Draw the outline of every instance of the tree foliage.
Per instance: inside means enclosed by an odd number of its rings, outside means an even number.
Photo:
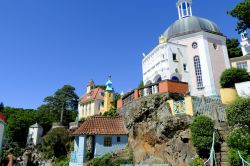
[[[54,128],[49,131],[48,134],[43,137],[43,141],[42,148],[45,153],[44,152],[46,158],[50,158],[54,157],[59,158],[63,156],[66,156],[70,149],[70,138],[69,134],[67,130],[63,128]]]
[[[244,1],[238,4],[237,5],[233,10],[229,11],[228,10],[228,15],[229,14],[233,17],[237,18],[238,19],[236,31],[238,31],[238,33],[240,33],[244,31],[249,28],[250,28],[250,0],[244,0]]]
[[[248,126],[249,129],[250,127],[250,98],[238,98],[233,104],[229,105],[226,109],[226,113],[228,121],[228,124],[232,126],[236,126],[236,125],[244,127],[244,126]]]
[[[34,110],[29,110],[14,108],[9,107],[5,107],[3,112],[7,119],[7,128],[9,132],[10,133],[8,133],[13,140],[13,142],[17,142],[20,146],[25,146],[26,144],[29,127],[33,124],[36,123],[36,111]]]
[[[57,90],[54,94],[54,95],[46,97],[44,100],[45,104],[38,108],[38,110],[42,110],[44,111],[51,112],[55,117],[57,121],[61,121],[63,125],[68,125],[69,122],[74,121],[77,114],[78,100],[79,97],[77,96],[75,92],[75,88],[69,85],[64,85],[63,87]],[[61,116],[62,114],[62,118],[61,120]]]
[[[144,85],[143,81],[141,81],[138,86],[139,89],[144,87]]]
[[[250,80],[250,76],[249,75],[245,69],[235,68],[229,68],[231,69],[226,69],[222,74],[220,78],[220,83],[222,88],[233,88],[235,87],[235,83],[239,83],[241,82],[248,81]]]
[[[199,156],[204,157],[208,157],[210,149],[211,149],[212,142],[213,136],[214,126],[214,122],[209,117],[205,116],[199,116],[195,117],[190,127],[191,127],[191,129],[192,141],[198,152]]]
[[[240,46],[239,48],[240,43],[239,43],[238,39],[232,38],[231,39],[227,39],[226,42],[228,52],[229,58],[239,57],[243,55]]]
[[[4,105],[1,101],[0,106],[0,112],[3,112],[4,108]]]

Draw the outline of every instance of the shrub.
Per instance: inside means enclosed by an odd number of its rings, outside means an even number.
[[[245,81],[249,81],[250,79],[249,75],[245,69],[234,68],[230,68],[230,69],[225,70],[222,74],[220,78],[220,83],[222,88],[233,88],[235,87],[235,83],[243,82]]]
[[[189,166],[203,166],[204,164],[204,160],[202,159],[198,156],[196,158],[192,160],[189,164]]]
[[[199,116],[195,117],[191,125],[191,129],[192,141],[198,152],[199,156],[203,157],[207,157],[209,156],[209,152],[211,148],[212,143],[214,126],[214,122],[209,117],[205,116],[201,115],[203,116]]]
[[[110,109],[109,111],[105,112],[104,112],[103,116],[111,117],[118,116],[119,115],[115,109]]]
[[[249,129],[250,127],[250,98],[238,98],[233,104],[229,105],[226,109],[226,113],[229,125],[233,126],[237,125],[244,126],[248,126]]]
[[[238,154],[238,150],[236,149],[229,149],[227,155],[228,153],[228,157],[230,166],[242,166],[242,162]],[[248,154],[244,151],[240,151],[241,156],[245,159],[245,160],[250,161],[250,155]]]
[[[64,156],[69,152],[70,148],[70,138],[69,134],[67,130],[63,128],[54,128],[48,132],[48,134],[43,137],[43,143],[42,148],[44,152],[45,156],[45,158],[51,158],[54,156],[58,158]]]
[[[122,164],[132,164],[133,162],[131,157],[129,155],[128,158],[114,157],[109,153],[99,158],[95,158],[91,160],[91,161],[87,163],[87,166],[120,166]]]
[[[244,128],[234,128],[233,131],[230,132],[227,138],[227,144],[230,148],[234,148],[240,150],[244,150],[242,151],[246,150],[250,152],[250,133],[248,129]]]

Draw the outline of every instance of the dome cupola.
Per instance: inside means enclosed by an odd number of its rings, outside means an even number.
[[[179,19],[183,19],[181,18],[192,16],[192,0],[178,0],[177,4],[176,4],[178,9]]]

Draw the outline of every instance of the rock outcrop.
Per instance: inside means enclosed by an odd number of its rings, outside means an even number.
[[[133,151],[134,162],[137,164],[141,163],[146,164],[160,164],[167,163],[170,165],[186,165],[197,155],[190,139],[191,135],[188,127],[191,122],[191,117],[186,115],[174,116],[171,114],[167,101],[167,96],[163,95],[152,95],[130,103],[124,106],[120,111],[125,117],[125,124],[128,130],[129,134],[129,144]]]

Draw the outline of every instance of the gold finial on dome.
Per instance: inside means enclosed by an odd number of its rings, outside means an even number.
[[[159,38],[159,43],[161,44],[166,42],[167,40],[167,38],[163,35],[162,34]]]

